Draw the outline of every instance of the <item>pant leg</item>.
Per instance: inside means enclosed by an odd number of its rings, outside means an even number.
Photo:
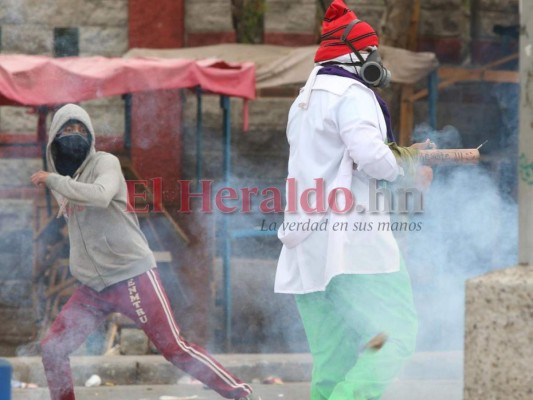
[[[313,357],[313,365],[311,389],[311,400],[328,400],[338,382],[342,381],[348,372],[356,362],[360,339],[356,332],[346,324],[341,314],[335,309],[334,305],[325,292],[316,292],[295,296],[298,308],[306,334],[311,353]]]
[[[97,293],[82,285],[70,298],[52,324],[45,337],[41,342],[42,360],[50,392],[51,400],[75,400],[73,383],[69,359],[69,355],[83,343],[89,334],[95,330],[104,320],[107,314],[98,304]]]
[[[341,312],[345,320],[361,337],[363,344],[382,331],[388,335],[388,340],[380,351],[367,350],[360,353],[357,361],[348,372],[343,380],[338,383],[328,400],[344,400],[348,399],[363,400],[380,398],[387,386],[395,377],[414,352],[418,326],[409,276],[402,261],[401,270],[395,273],[368,275],[342,275],[334,278],[328,287],[328,292],[337,309]]]
[[[201,347],[184,339],[181,335],[178,326],[175,321],[165,292],[161,284],[156,268],[122,283],[115,291],[114,301],[119,311],[133,320],[141,328],[164,357],[177,367],[204,383],[224,397],[236,399],[246,396],[252,392],[251,387],[230,374],[224,367],[215,360]]]

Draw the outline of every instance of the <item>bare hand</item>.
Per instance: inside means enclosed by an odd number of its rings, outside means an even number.
[[[433,142],[428,138],[424,142],[412,144],[410,147],[416,149],[421,150],[436,149],[437,147],[435,143]]]
[[[31,180],[32,182],[35,186],[39,186],[44,185],[47,177],[48,177],[49,173],[50,172],[42,171],[42,170],[35,173],[31,176]]]

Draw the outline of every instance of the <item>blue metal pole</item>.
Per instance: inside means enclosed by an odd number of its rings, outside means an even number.
[[[431,72],[428,78],[428,111],[429,123],[432,129],[435,130],[437,129],[437,114],[438,92],[438,80],[439,82],[438,74],[438,70],[433,70],[435,71]]]
[[[196,134],[196,167],[197,189],[199,192],[200,188],[200,181],[202,180],[203,172],[203,136],[202,103],[202,90],[200,86],[196,86],[197,106]]]
[[[224,154],[224,178],[226,187],[229,183],[231,172],[231,125],[230,102],[230,97],[226,96],[221,96],[221,106],[223,109],[223,120]]]
[[[11,400],[11,382],[12,368],[10,363],[6,360],[0,358],[0,400]]]
[[[277,231],[264,231],[248,229],[246,230],[233,230],[229,232],[231,239],[253,238],[272,237],[276,237],[277,235]]]
[[[41,106],[37,108],[38,112],[37,138],[41,148],[41,154],[43,165],[43,170],[47,171],[48,169],[46,153],[47,143],[47,122],[46,122],[49,110],[47,106]],[[47,186],[45,189],[45,194],[47,213],[49,217],[52,215],[52,205],[51,194],[50,190]]]
[[[125,130],[124,135],[124,148],[129,151],[131,150],[132,134],[132,95],[129,93],[125,93],[122,97],[124,101],[125,112],[124,115]]]
[[[223,215],[222,225],[223,245],[223,270],[224,292],[224,317],[225,339],[225,349],[228,353],[231,349],[232,327],[231,325],[232,313],[231,278],[231,240],[228,227],[229,227],[228,215]],[[224,179],[224,187],[229,185],[231,170],[231,127],[230,98],[227,96],[221,96],[220,100],[223,111],[223,131],[224,153],[223,165]]]

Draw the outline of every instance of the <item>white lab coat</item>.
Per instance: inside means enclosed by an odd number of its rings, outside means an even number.
[[[317,178],[324,178],[327,212],[310,214],[303,211],[299,200],[297,206],[297,212],[285,212],[284,223],[279,229],[278,236],[284,244],[278,262],[275,283],[275,292],[299,294],[325,290],[330,280],[340,274],[368,274],[387,273],[399,271],[400,265],[399,249],[391,231],[386,229],[378,230],[379,223],[390,222],[389,213],[368,213],[370,179],[393,181],[404,172],[398,165],[393,154],[385,143],[387,137],[384,117],[374,93],[364,85],[350,78],[328,75],[319,75],[307,86],[311,96],[303,90],[293,104],[289,112],[287,135],[290,146],[288,178],[295,178],[298,199],[305,189],[315,187]],[[354,194],[357,207],[344,214],[333,212],[327,205],[327,196],[334,187],[342,187],[348,189]],[[294,224],[289,230],[289,222],[311,222],[296,229]],[[343,196],[339,195],[338,209],[343,209]],[[328,228],[324,231],[310,229],[313,222],[315,228]],[[365,231],[353,230],[356,223]],[[301,106],[308,98],[307,108]],[[337,231],[333,229],[337,222]]]

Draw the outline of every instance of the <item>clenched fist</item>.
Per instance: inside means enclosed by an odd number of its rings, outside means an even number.
[[[42,171],[42,170],[35,173],[31,176],[31,180],[32,182],[35,186],[39,186],[44,185],[47,177],[48,177],[49,173],[50,172]]]

